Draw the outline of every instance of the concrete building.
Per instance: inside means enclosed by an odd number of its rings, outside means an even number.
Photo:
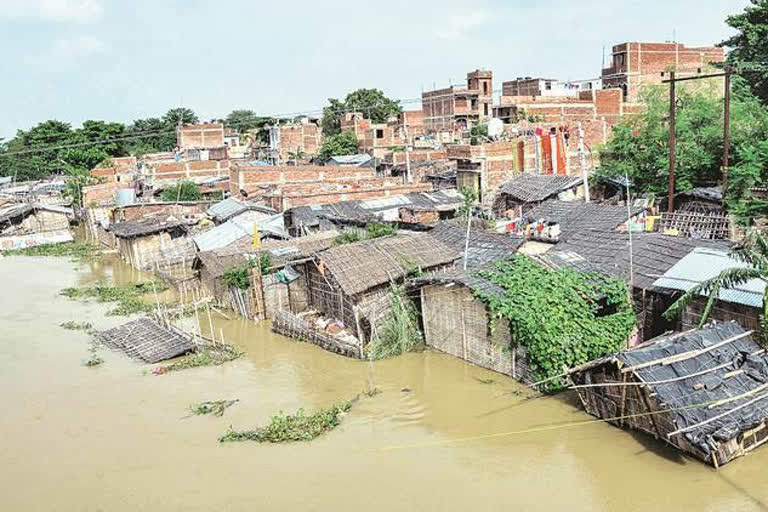
[[[613,46],[611,66],[602,70],[603,88],[622,88],[625,101],[638,101],[643,86],[662,83],[662,73],[674,70],[681,74],[693,75],[702,73],[710,64],[725,62],[725,52],[723,48],[713,47],[688,47],[679,43],[659,43],[628,42]]]
[[[493,93],[492,72],[487,70],[476,70],[467,74],[467,83],[466,87],[451,86],[447,88],[430,91],[422,93],[422,105],[424,129],[426,134],[463,132],[475,125],[482,123],[490,119],[492,115],[492,97]]]
[[[600,88],[600,79],[590,80],[564,82],[556,79],[524,77],[520,77],[511,81],[502,82],[502,96],[545,96],[568,97],[578,97],[581,91],[592,91]]]

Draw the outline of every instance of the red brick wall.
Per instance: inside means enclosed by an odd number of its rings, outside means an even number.
[[[249,194],[257,193],[267,187],[274,186],[282,186],[293,183],[310,182],[327,182],[327,183],[364,180],[376,177],[375,169],[354,167],[332,166],[249,166],[232,168],[230,172],[230,191],[233,196],[239,196],[241,188]]]
[[[350,188],[320,191],[313,194],[288,195],[278,194],[270,198],[270,206],[279,210],[284,210],[298,206],[317,204],[328,204],[351,200],[359,200],[374,199],[416,192],[428,192],[432,190],[431,184],[398,184],[390,186],[374,188]]]
[[[154,179],[154,183],[162,185],[172,183],[181,180],[193,180],[203,178],[229,175],[230,164],[229,160],[205,160],[201,161],[160,163],[151,164],[146,167],[149,169],[149,175]]]
[[[177,144],[181,149],[192,148],[205,148],[220,147],[224,146],[224,128],[223,124],[214,123],[216,124],[204,124],[186,125],[177,130]]]

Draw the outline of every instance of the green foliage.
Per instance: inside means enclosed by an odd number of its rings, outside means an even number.
[[[180,360],[171,364],[158,366],[152,373],[156,375],[193,368],[205,366],[217,366],[241,357],[244,353],[232,345],[220,344],[216,345],[209,345],[188,356],[186,356]]]
[[[746,7],[743,12],[727,18],[726,23],[738,33],[720,44],[731,49],[728,54],[728,62],[738,70],[750,70],[744,76],[754,94],[764,103],[768,104],[768,50],[768,0],[750,0],[752,5]],[[755,62],[763,65],[754,66]]]
[[[397,229],[394,225],[376,222],[367,224],[364,231],[357,229],[346,231],[334,239],[334,245],[343,245],[392,235],[396,233]]]
[[[262,252],[259,256],[259,260],[258,262],[261,274],[262,275],[266,275],[270,273],[272,265],[272,259],[270,253],[266,252]]]
[[[529,356],[530,366],[537,381],[560,375],[565,367],[572,367],[618,351],[624,347],[635,325],[636,321],[625,282],[606,276],[580,273],[569,269],[551,270],[543,267],[522,255],[515,255],[510,259],[497,263],[493,270],[478,272],[478,276],[487,279],[504,290],[502,297],[475,292],[476,297],[488,305],[493,317],[507,319],[510,325],[512,344],[524,346]],[[544,385],[543,390],[554,391],[562,389],[564,382],[560,379],[555,379]],[[613,313],[601,316],[599,299],[602,295],[606,305]]]
[[[219,438],[219,442],[250,441],[277,443],[304,441],[310,441],[340,425],[342,417],[350,410],[358,398],[340,402],[327,409],[322,409],[311,414],[307,415],[302,408],[297,413],[289,415],[282,412],[272,418],[267,426],[252,431],[237,431],[231,430]]]
[[[163,120],[166,125],[175,127],[180,124],[194,124],[199,122],[199,119],[192,109],[183,107],[169,109],[163,117]]]
[[[24,256],[68,257],[75,261],[91,261],[99,258],[102,254],[97,245],[86,242],[69,242],[65,243],[43,245],[21,249],[13,250],[4,252],[3,254],[9,256],[17,255]]]
[[[89,349],[89,355],[88,359],[83,362],[83,365],[87,367],[93,367],[101,365],[105,361],[98,354],[98,348],[96,343],[92,342]]]
[[[367,89],[363,88],[349,93],[343,102],[329,97],[329,106],[324,108],[322,122],[323,133],[326,137],[336,135],[341,132],[340,123],[340,117],[346,112],[359,112],[367,119],[371,119],[373,123],[385,123],[390,116],[397,115],[403,111],[398,101],[387,98],[380,89]]]
[[[391,285],[390,292],[391,312],[389,316],[379,329],[373,341],[369,344],[367,351],[370,359],[374,360],[396,356],[423,346],[423,338],[418,325],[418,314],[414,306],[401,287]]]
[[[476,190],[468,187],[464,187],[461,191],[463,198],[463,203],[457,211],[457,216],[461,218],[466,218],[472,211],[478,199],[478,195]]]
[[[250,289],[250,280],[251,266],[244,266],[242,267],[232,267],[223,274],[222,278],[228,286],[235,287],[244,290]]]
[[[475,125],[471,127],[470,132],[471,144],[478,144],[484,142],[488,137],[488,125],[484,123],[480,123]]]
[[[644,90],[644,99],[648,107],[644,113],[625,117],[614,129],[613,136],[601,151],[601,169],[596,175],[609,177],[629,175],[641,193],[667,194],[669,138],[667,118],[669,113],[668,95],[661,86]],[[712,91],[691,92],[683,88],[679,93],[677,113],[676,178],[676,191],[683,191],[702,185],[709,185],[720,180],[723,144],[723,101]],[[728,196],[729,204],[735,207],[749,199],[749,189],[757,183],[768,178],[768,171],[765,165],[765,135],[768,131],[768,112],[737,77],[734,81],[734,91],[731,110],[732,158]]]
[[[220,417],[224,414],[225,410],[240,401],[236,399],[234,400],[226,400],[208,401],[197,403],[190,405],[190,411],[195,415],[207,415],[209,414]]]
[[[323,162],[327,161],[334,156],[353,155],[358,153],[359,149],[359,142],[353,131],[348,130],[339,134],[328,136],[324,138],[323,143],[317,154],[317,158]]]
[[[170,186],[162,192],[162,200],[167,202],[188,201],[200,201],[202,198],[202,194],[199,189],[199,188],[194,182],[185,180]]]
[[[91,300],[101,303],[116,302],[117,306],[108,312],[107,316],[127,316],[132,314],[149,312],[153,310],[153,304],[141,299],[154,292],[161,293],[169,288],[162,282],[145,282],[118,287],[100,283],[90,286],[66,288],[60,291],[60,294],[72,299]]]

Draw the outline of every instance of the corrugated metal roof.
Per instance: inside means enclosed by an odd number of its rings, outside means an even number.
[[[657,287],[686,291],[706,280],[717,276],[724,270],[735,268],[748,268],[749,265],[738,260],[725,251],[714,249],[696,248],[671,268],[660,278],[652,284]],[[766,283],[760,280],[755,279],[737,287],[719,290],[718,298],[726,302],[736,303],[754,307],[762,307],[762,304]]]
[[[223,220],[231,217],[247,209],[248,207],[245,203],[233,198],[229,198],[212,205],[206,212],[206,214],[213,219],[221,219]]]
[[[367,154],[356,154],[354,155],[345,155],[333,156],[330,160],[335,163],[341,165],[361,165],[368,162],[373,158]]]
[[[263,213],[254,211],[248,211],[222,224],[202,233],[196,235],[193,239],[195,243],[200,251],[208,251],[224,247],[233,243],[242,238],[249,236],[253,236],[254,224],[258,224],[260,232],[268,232],[276,234],[285,233],[284,228],[282,228],[282,215],[267,216]]]

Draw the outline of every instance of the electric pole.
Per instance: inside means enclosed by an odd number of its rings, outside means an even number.
[[[729,65],[725,65],[724,105],[724,138],[722,180],[722,197],[723,205],[725,208],[726,195],[728,187],[729,171],[729,162],[731,138],[730,133],[730,109],[731,69]]]
[[[668,212],[672,213],[674,209],[675,171],[675,166],[676,126],[676,88],[675,73],[673,70],[670,74],[670,89],[669,122],[669,157]]]

